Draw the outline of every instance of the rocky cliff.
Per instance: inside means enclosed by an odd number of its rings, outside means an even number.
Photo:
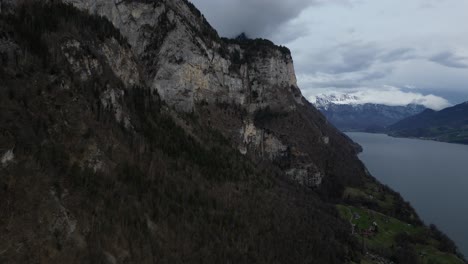
[[[178,110],[189,112],[194,110],[196,104],[201,102],[237,104],[251,111],[267,105],[281,107],[287,105],[279,95],[279,89],[289,88],[297,90],[297,86],[291,56],[287,51],[281,51],[271,43],[270,48],[266,45],[255,51],[246,50],[239,45],[226,43],[219,38],[216,33],[206,22],[201,14],[185,1],[181,0],[171,1],[93,1],[71,0],[69,2],[81,9],[107,17],[122,33],[128,40],[134,52],[146,64],[147,81],[152,88],[158,91],[164,101]],[[294,98],[301,104],[301,97],[298,92]],[[255,99],[251,98],[253,92],[257,95]],[[261,51],[266,56],[258,56]]]
[[[232,41],[220,38],[203,17],[189,2],[183,0],[167,1],[108,1],[66,0],[76,7],[107,18],[118,28],[128,41],[134,54],[144,64],[145,82],[160,95],[162,100],[179,112],[193,112],[200,116],[202,121],[223,132],[242,153],[277,162],[293,178],[309,186],[319,186],[326,174],[332,174],[351,181],[348,176],[350,170],[354,172],[354,181],[360,178],[359,174],[363,175],[363,170],[356,158],[350,141],[328,125],[324,117],[313,108],[302,95],[297,85],[292,58],[287,48],[277,46],[266,40],[248,40]],[[330,165],[338,162],[345,163],[341,166],[347,167],[346,177],[343,171],[335,171],[336,166]],[[338,152],[329,150],[338,146],[343,150]],[[233,111],[225,111],[227,107]]]

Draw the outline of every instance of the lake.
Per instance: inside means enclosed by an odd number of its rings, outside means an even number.
[[[345,133],[363,147],[364,151],[359,156],[374,177],[401,194],[405,199],[411,203],[425,223],[429,224],[433,223],[455,241],[462,254],[468,257],[468,146],[431,141],[412,139],[395,138],[382,134],[354,133]]]

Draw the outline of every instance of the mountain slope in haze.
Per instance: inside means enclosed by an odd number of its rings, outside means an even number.
[[[303,98],[296,84],[291,55],[288,50],[265,40],[228,40],[219,38],[197,9],[187,1],[74,1],[68,1],[83,11],[57,1],[23,1],[11,10],[3,6],[0,18],[0,108],[0,237],[0,262],[5,263],[294,263],[350,263],[372,258],[361,252],[369,251],[375,256],[403,263],[418,261],[417,247],[423,245],[437,256],[457,261],[456,246],[440,232],[424,227],[413,209],[396,193],[375,181],[357,158],[354,144],[344,135],[328,124],[325,118]],[[415,227],[406,233],[398,229],[382,229],[382,237],[368,238],[373,244],[366,247],[359,243],[363,237],[353,233],[349,219],[341,213],[351,212],[363,207],[369,213],[383,215],[402,225]]]
[[[315,102],[312,103],[327,117],[327,119],[335,126],[342,131],[383,132],[386,127],[395,123],[403,119],[420,113],[426,109],[423,105],[410,104],[405,106],[391,106],[379,104],[365,103],[352,103],[360,99],[354,96],[345,94],[336,96],[338,95],[331,95],[320,95],[315,97]]]
[[[403,120],[393,125],[388,128],[389,133],[393,136],[404,137],[414,137],[430,139],[440,141],[455,143],[468,144],[468,102],[466,102],[461,104],[438,111],[427,110],[418,115],[413,116]]]

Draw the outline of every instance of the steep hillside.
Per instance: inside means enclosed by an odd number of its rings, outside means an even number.
[[[420,113],[426,109],[424,106],[420,105],[411,104],[404,106],[392,106],[368,103],[363,104],[349,103],[360,99],[358,98],[351,98],[346,95],[342,96],[324,95],[320,95],[315,98],[314,106],[323,113],[332,124],[342,131],[383,132],[385,128],[397,122],[406,118]]]
[[[464,103],[438,111],[427,110],[422,113],[403,120],[393,125],[388,128],[389,132],[392,136],[405,137],[414,137],[430,139],[440,141],[455,143],[468,144],[468,103]]]
[[[88,16],[68,6],[32,4],[21,8],[17,16],[0,18],[2,47],[0,131],[1,166],[0,171],[0,263],[191,263],[232,261],[238,263],[298,262],[315,260],[325,263],[342,263],[357,257],[346,223],[338,217],[334,207],[321,202],[316,194],[286,180],[277,169],[267,164],[254,164],[230,146],[222,135],[210,128],[195,125],[193,114],[187,114],[187,120],[180,119],[160,101],[158,94],[144,84],[137,60],[118,31],[102,18]]]
[[[412,208],[397,194],[375,181],[356,157],[356,146],[345,136],[329,125],[324,117],[303,98],[296,84],[291,55],[288,50],[265,40],[243,40],[233,41],[220,39],[196,8],[187,1],[75,1],[69,1],[83,11],[56,1],[8,1],[17,7],[2,6],[0,18],[0,108],[0,237],[0,263],[352,263],[375,256],[400,262],[419,258],[416,252],[417,245],[429,246],[433,253],[457,260],[455,244],[438,232],[424,227]],[[373,214],[382,213],[405,225],[411,224],[418,228],[416,233],[401,238],[402,230],[386,230],[392,249],[378,241],[370,247],[359,243],[363,233],[355,233],[341,208],[363,208]]]
[[[204,123],[222,132],[241,152],[263,160],[272,160],[277,163],[293,178],[309,186],[319,186],[328,173],[346,182],[359,182],[365,171],[354,154],[354,148],[348,139],[329,125],[323,116],[303,98],[297,85],[292,58],[288,48],[278,47],[266,40],[251,40],[229,41],[221,39],[195,7],[183,0],[167,1],[123,1],[116,3],[110,1],[66,0],[78,7],[106,17],[117,27],[128,40],[135,55],[143,62],[146,80],[149,86],[158,92],[166,103],[180,112],[194,113]],[[343,168],[336,166],[329,166],[326,164],[342,164]],[[335,151],[338,146],[341,151]]]

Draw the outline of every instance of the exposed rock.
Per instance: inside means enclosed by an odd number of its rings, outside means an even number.
[[[395,263],[387,259],[376,254],[374,254],[367,252],[366,255],[369,259],[373,261],[373,263],[380,264],[393,264]]]
[[[2,166],[4,167],[8,166],[8,164],[14,161],[14,157],[13,149],[7,151],[2,155],[1,162]]]
[[[121,32],[128,40],[134,53],[145,64],[146,82],[157,91],[163,100],[178,111],[187,112],[197,111],[196,104],[226,104],[239,107],[248,114],[240,122],[243,126],[237,128],[242,137],[237,147],[242,154],[250,153],[269,160],[277,160],[286,158],[289,145],[280,140],[276,131],[257,128],[253,121],[256,112],[266,108],[277,113],[285,113],[296,111],[299,106],[304,107],[306,102],[298,88],[292,59],[290,54],[265,41],[249,40],[253,43],[227,42],[214,35],[207,35],[206,21],[192,12],[182,0],[149,3],[138,1],[126,1],[116,2],[100,0],[96,1],[84,0],[66,0],[79,8],[107,17]],[[105,52],[116,75],[130,83],[131,72],[119,64],[119,59],[112,60],[115,52]],[[104,94],[105,105],[113,105],[117,120],[123,120],[128,126],[129,120],[125,118],[120,107],[114,103],[121,94],[109,91]],[[226,135],[236,141],[239,135],[234,130],[229,130]],[[309,159],[300,165],[305,166],[313,161]],[[319,179],[312,182],[320,183]],[[315,178],[315,172],[310,177]]]
[[[84,81],[88,80],[93,74],[102,74],[103,71],[102,66],[97,59],[91,54],[87,52],[83,49],[82,45],[79,41],[75,40],[70,40],[65,43],[62,47],[64,54],[72,68],[75,73],[80,76],[81,80]]]
[[[267,157],[271,160],[273,160],[282,156],[286,155],[287,147],[287,146],[283,144],[280,140],[271,134],[267,133],[264,136],[264,145],[262,149],[262,150]]]
[[[322,137],[322,140],[324,144],[329,145],[330,142],[330,138],[325,136],[326,137]]]
[[[243,139],[243,144],[239,145],[239,150],[245,155],[248,149],[259,152],[259,155],[264,158],[272,161],[285,155],[287,150],[287,146],[283,144],[280,140],[273,135],[263,130],[256,127],[253,122],[247,122],[241,130],[241,136]]]
[[[82,167],[84,168],[88,168],[94,171],[94,172],[103,171],[105,168],[105,164],[103,160],[104,156],[103,152],[94,144],[92,144],[87,147],[85,154],[84,152],[84,160],[82,163]]]
[[[317,171],[314,165],[312,164],[311,164],[303,168],[295,168],[291,169],[286,172],[291,178],[297,182],[309,187],[313,187],[317,186],[321,184],[324,176],[321,172]]]
[[[123,107],[120,103],[121,100],[124,95],[124,91],[116,89],[108,88],[101,96],[101,104],[105,107],[103,108],[108,108],[113,110],[115,118],[118,122],[123,124],[125,128],[131,130],[133,127],[131,123],[129,115],[125,112]]]
[[[117,259],[110,253],[106,251],[105,250],[104,254],[106,261],[107,264],[117,264]]]
[[[153,87],[167,103],[182,111],[192,111],[196,102],[222,102],[242,105],[251,111],[268,106],[275,108],[285,108],[286,99],[282,90],[288,95],[290,87],[297,93],[293,98],[302,105],[302,97],[298,88],[291,56],[283,54],[277,50],[270,50],[268,56],[256,56],[248,58],[244,58],[246,50],[241,49],[239,45],[222,43],[221,39],[201,38],[200,18],[195,16],[181,0],[171,1],[160,1],[156,3],[143,3],[136,1],[122,1],[117,4],[110,1],[67,0],[76,6],[107,17],[122,33],[129,41],[135,53],[150,66],[147,70]],[[219,52],[220,48],[225,45],[233,53],[238,52],[243,60],[250,60],[235,66],[229,56],[223,57]],[[295,109],[293,105],[288,103],[285,110]],[[255,93],[255,98],[251,98],[251,93]]]
[[[61,203],[57,196],[55,191],[51,191],[51,197],[50,206],[48,206],[48,210],[52,210],[49,215],[46,215],[46,219],[50,233],[54,235],[58,242],[62,244],[66,242],[71,236],[75,231],[77,227],[77,221],[74,217]]]
[[[135,60],[133,55],[130,50],[122,47],[115,38],[110,39],[112,40],[107,40],[101,47],[102,52],[105,57],[108,64],[111,68],[115,75],[121,80],[122,80],[126,88],[130,88],[141,85],[140,75],[139,70],[139,66]]]

